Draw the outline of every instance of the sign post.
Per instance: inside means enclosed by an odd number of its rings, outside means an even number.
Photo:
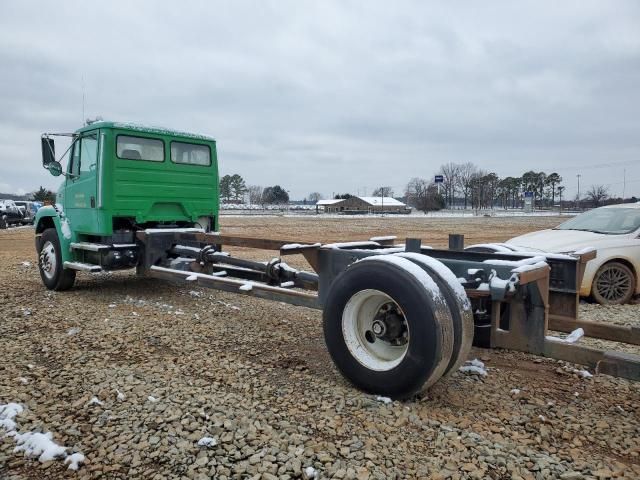
[[[444,181],[444,176],[442,175],[435,175],[434,179],[434,183],[437,185],[438,189],[438,194],[440,194],[440,186]]]
[[[525,191],[527,192],[524,192],[524,209],[523,209],[525,213],[530,213],[533,211],[534,207],[534,192],[529,191]]]

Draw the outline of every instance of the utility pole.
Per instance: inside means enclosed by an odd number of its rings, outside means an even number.
[[[577,174],[576,177],[577,175],[577,204],[579,210],[580,204],[580,180],[581,174]]]
[[[383,218],[384,216],[384,187],[381,187],[381,214]]]
[[[625,195],[626,191],[626,169],[624,169],[623,172],[623,189],[622,200],[624,204]]]

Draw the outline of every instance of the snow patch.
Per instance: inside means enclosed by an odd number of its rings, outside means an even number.
[[[156,398],[150,395],[151,396],[147,396],[149,397],[147,398],[149,402],[155,403],[159,401],[160,400]]]
[[[581,327],[571,332],[568,336],[564,338],[552,336],[545,336],[546,340],[551,341],[562,343],[575,343],[584,336],[584,331]]]
[[[66,455],[67,448],[59,445],[53,441],[53,436],[51,432],[42,433],[36,432],[27,432],[22,434],[17,433],[13,436],[18,445],[14,448],[14,452],[24,452],[26,457],[38,457],[39,462],[46,462]]]
[[[17,453],[22,451],[26,457],[37,457],[40,462],[45,462],[53,460],[57,458],[65,458],[65,464],[70,463],[69,468],[74,471],[78,469],[80,464],[84,462],[85,458],[83,454],[78,452],[70,455],[65,454],[68,448],[55,443],[51,432],[28,432],[20,433],[16,431],[17,424],[14,419],[25,410],[22,405],[15,403],[9,403],[7,404],[0,404],[0,427],[6,431],[5,436],[13,438],[17,444],[13,451]]]
[[[16,428],[16,424],[14,420],[15,417],[24,411],[24,408],[20,404],[14,403],[3,404],[5,405],[0,404],[0,427],[5,429],[10,433]]]
[[[28,268],[32,266],[31,262],[27,261],[22,261],[21,264],[21,266]]]
[[[321,245],[320,243],[308,244],[292,243],[290,244],[286,244],[280,247],[280,250],[291,250],[301,248],[307,248],[320,247]]]
[[[117,400],[122,401],[124,401],[126,398],[125,394],[121,392],[117,389],[116,388],[117,397],[116,395]]]
[[[198,277],[196,274],[192,274],[185,278],[186,281],[196,281]]]
[[[317,470],[314,467],[310,466],[304,469],[305,478],[309,480],[318,478],[318,474]]]
[[[78,334],[81,330],[80,328],[74,327],[72,328],[71,328],[67,331],[67,335],[71,336],[74,335]]]
[[[392,399],[388,397],[382,396],[378,396],[377,395],[376,400],[385,404],[389,404],[392,403]]]
[[[203,447],[208,447],[206,448],[212,447],[217,445],[217,440],[214,438],[205,436],[198,440],[197,445]]]
[[[97,405],[102,406],[105,404],[101,401],[95,396],[91,398],[87,404],[87,406],[93,405]]]
[[[369,247],[379,247],[380,245],[379,243],[372,241],[361,241],[357,242],[351,242],[331,243],[322,245],[322,249],[334,249],[346,248]]]
[[[69,465],[68,469],[71,470],[77,471],[78,469],[80,464],[84,463],[85,459],[85,456],[81,453],[75,453],[70,455],[65,459],[64,463]]]
[[[515,388],[510,391],[510,393],[513,395],[518,395],[521,391],[520,389],[516,388]]]
[[[459,370],[464,373],[474,374],[476,375],[485,376],[487,375],[487,371],[483,362],[477,359],[474,359],[470,361],[466,361],[464,366],[460,367]]]
[[[287,281],[280,284],[280,287],[287,288],[295,286],[295,282],[291,281]]]
[[[251,291],[253,287],[254,286],[250,283],[245,283],[239,287],[239,290],[244,291]]]

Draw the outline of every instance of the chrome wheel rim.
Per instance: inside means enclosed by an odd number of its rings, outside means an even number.
[[[404,313],[392,298],[379,290],[367,289],[356,293],[349,300],[345,306],[342,316],[342,331],[346,346],[353,357],[366,368],[376,371],[388,371],[399,365],[407,354],[409,342],[409,328]]]
[[[40,254],[39,258],[40,262],[40,267],[42,271],[46,278],[51,280],[55,275],[57,263],[56,258],[54,245],[49,241],[47,241],[42,248]]]
[[[626,271],[616,265],[612,265],[606,267],[599,275],[596,282],[596,288],[599,295],[607,301],[618,301],[624,298],[628,295],[632,285],[631,279]]]

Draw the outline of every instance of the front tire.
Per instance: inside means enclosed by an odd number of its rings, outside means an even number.
[[[626,265],[620,262],[612,261],[601,266],[595,274],[592,285],[592,295],[595,301],[600,304],[605,305],[624,304],[629,302],[635,293],[636,287],[636,280],[633,271]]]
[[[42,280],[44,284],[49,290],[62,291],[70,289],[74,284],[77,271],[69,269],[64,269],[62,260],[60,243],[55,228],[48,228],[43,232],[39,242],[40,247],[38,252],[39,260],[39,269]]]
[[[367,392],[380,394],[400,399],[410,397],[435,383],[443,374],[451,358],[453,347],[452,329],[451,318],[446,302],[437,286],[425,271],[407,259],[397,258],[393,261],[377,258],[358,262],[350,266],[335,279],[327,295],[323,315],[325,341],[329,352],[336,366],[347,379],[357,387]]]

